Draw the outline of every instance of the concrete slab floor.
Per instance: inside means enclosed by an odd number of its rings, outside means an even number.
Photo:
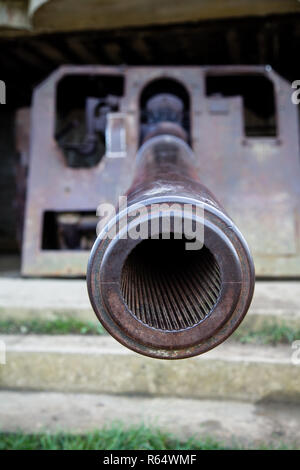
[[[231,445],[254,446],[272,443],[277,446],[284,444],[300,446],[300,407],[275,404],[254,404],[226,401],[200,400],[173,398],[153,398],[138,396],[115,396],[104,394],[88,394],[0,391],[0,414],[1,430],[11,432],[21,431],[26,433],[41,432],[54,432],[61,431],[75,433],[83,433],[121,422],[127,426],[144,423],[172,433],[184,440],[192,436],[196,438],[209,436]]]

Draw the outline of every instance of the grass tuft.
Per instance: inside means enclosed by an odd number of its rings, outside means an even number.
[[[242,326],[233,334],[232,339],[241,343],[246,344],[259,344],[268,345],[287,344],[291,344],[295,340],[300,338],[300,329],[291,327],[283,323],[278,325],[270,324],[265,323],[259,330],[245,330]]]
[[[80,320],[68,318],[64,318],[60,319],[59,318],[52,320],[44,320],[36,319],[20,321],[12,320],[0,320],[0,334],[46,334],[61,335],[70,334],[93,335],[105,334],[106,332],[100,323],[96,324],[91,322],[85,322]]]
[[[96,324],[92,322],[82,321],[77,319],[67,318],[58,318],[53,320],[46,320],[36,319],[19,321],[17,320],[0,320],[0,334],[37,334],[60,335],[74,334],[87,335],[102,335],[107,333],[100,323]],[[259,344],[266,345],[289,344],[300,338],[300,328],[294,328],[282,322],[281,324],[275,324],[265,323],[258,329],[252,330],[242,324],[232,336],[232,340],[236,341],[243,344]]]
[[[182,440],[170,433],[143,425],[127,427],[121,423],[116,423],[111,426],[103,429],[81,435],[68,433],[58,433],[54,434],[46,433],[25,434],[20,432],[18,433],[8,433],[0,432],[0,450],[151,450],[240,450],[247,449],[270,450],[284,450],[299,449],[295,444],[276,443],[245,446],[240,443],[232,441],[230,446],[211,437],[193,438]]]
[[[63,433],[51,434],[46,433],[36,434],[10,433],[0,433],[0,450],[215,450],[230,449],[227,446],[211,438],[197,440],[192,438],[185,441],[182,441],[171,434],[157,429],[153,429],[143,425],[126,428],[122,425],[116,424],[111,427],[81,435]]]

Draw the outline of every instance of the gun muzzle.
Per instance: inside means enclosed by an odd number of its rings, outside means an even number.
[[[98,318],[108,332],[122,344],[141,354],[157,358],[170,359],[185,358],[201,354],[216,346],[230,336],[240,323],[248,310],[252,298],[254,286],[254,265],[247,245],[240,232],[208,189],[198,181],[193,151],[178,132],[167,130],[161,126],[160,132],[146,140],[137,154],[135,175],[133,183],[127,194],[127,204],[118,208],[117,212],[99,233],[90,256],[87,275],[88,291],[93,308]]]

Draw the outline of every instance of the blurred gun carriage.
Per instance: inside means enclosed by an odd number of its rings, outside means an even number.
[[[59,69],[36,89],[31,114],[31,142],[23,248],[22,270],[24,275],[61,276],[85,275],[89,250],[94,242],[97,222],[96,209],[101,203],[117,205],[119,195],[128,194],[127,216],[136,204],[173,203],[204,206],[204,220],[195,220],[204,231],[204,246],[201,250],[188,252],[170,229],[171,240],[166,240],[160,231],[154,240],[112,239],[98,237],[91,254],[87,278],[91,302],[98,317],[111,334],[131,349],[153,357],[178,358],[199,354],[217,345],[231,334],[245,315],[253,294],[254,274],[252,260],[243,237],[223,208],[230,214],[250,243],[258,275],[287,276],[300,275],[299,218],[299,178],[300,174],[297,111],[290,98],[290,85],[269,68],[249,66],[215,67],[129,67],[67,66]],[[259,86],[266,100],[262,107]]]

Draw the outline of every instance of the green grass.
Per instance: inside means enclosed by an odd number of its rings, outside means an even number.
[[[82,435],[78,435],[62,433],[52,434],[45,433],[39,434],[7,433],[0,433],[0,450],[76,450],[74,449],[83,450],[213,450],[230,449],[223,444],[210,438],[199,440],[191,439],[182,441],[170,434],[162,431],[144,426],[138,426],[127,428],[121,425],[114,425],[112,427]]]
[[[92,322],[88,322],[70,318],[59,318],[52,320],[46,320],[36,319],[20,321],[14,320],[0,320],[0,334],[42,334],[65,335],[69,334],[92,335],[106,334],[105,330],[100,323],[96,324]],[[300,329],[291,327],[282,322],[282,324],[276,325],[267,323],[262,325],[260,329],[256,330],[251,330],[248,326],[244,327],[243,323],[233,335],[231,339],[243,344],[263,344],[267,345],[290,344],[295,340],[300,339]]]
[[[241,343],[246,344],[263,344],[268,345],[287,344],[291,344],[295,340],[300,339],[300,329],[293,328],[283,323],[279,325],[264,324],[259,330],[255,331],[245,329],[242,324],[234,334],[233,333],[232,339]]]
[[[8,320],[0,320],[0,334],[46,334],[61,335],[70,334],[93,335],[105,334],[106,332],[100,323],[96,324],[89,322],[85,322],[75,319],[63,319],[46,320],[35,319],[22,321]]]
[[[100,431],[96,431],[81,435],[68,433],[58,433],[54,434],[46,433],[27,434],[21,433],[0,433],[0,450],[237,450],[248,449],[271,450],[279,450],[298,449],[294,444],[287,445],[283,443],[273,444],[262,444],[258,446],[252,446],[246,447],[233,441],[231,446],[227,445],[222,442],[210,437],[198,439],[192,438],[184,440],[180,439],[172,434],[157,429],[142,425],[138,426],[125,427],[122,423],[117,423],[110,427],[105,428]]]

